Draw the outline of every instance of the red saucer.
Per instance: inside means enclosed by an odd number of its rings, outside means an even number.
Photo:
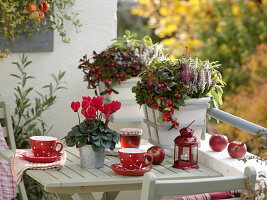
[[[121,164],[115,163],[117,164],[113,164],[110,166],[113,171],[120,175],[125,176],[142,176],[147,172],[151,171],[152,167],[152,165],[150,165],[145,168],[134,170],[127,170],[122,167]]]
[[[23,156],[25,160],[36,163],[51,163],[57,161],[61,159],[63,155],[63,153],[57,153],[59,152],[51,153],[53,154],[49,157],[37,157],[32,153],[34,152],[29,151],[27,152],[23,152],[22,155]]]

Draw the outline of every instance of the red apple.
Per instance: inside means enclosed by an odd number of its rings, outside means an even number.
[[[162,147],[157,146],[154,146],[150,147],[147,151],[147,153],[153,156],[153,164],[157,165],[161,163],[164,159],[165,157],[165,153],[164,149],[160,148]],[[149,158],[148,160],[150,161]]]
[[[216,152],[220,152],[226,148],[228,143],[228,139],[225,135],[215,134],[216,135],[212,135],[209,141],[209,145],[212,150]]]
[[[241,158],[246,154],[247,150],[246,144],[242,143],[243,142],[234,141],[232,142],[230,142],[228,146],[228,151],[229,155],[233,158]]]

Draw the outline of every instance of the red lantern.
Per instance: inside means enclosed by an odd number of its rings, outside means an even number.
[[[175,168],[182,169],[195,169],[199,168],[198,165],[198,146],[199,142],[195,136],[193,136],[194,130],[188,127],[187,127],[180,129],[180,136],[177,136],[174,141],[174,163],[173,167]]]

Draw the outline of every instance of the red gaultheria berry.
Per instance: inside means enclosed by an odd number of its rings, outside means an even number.
[[[154,84],[151,82],[147,82],[148,85],[151,86]]]
[[[95,71],[98,71],[99,69],[99,67],[95,67]]]
[[[151,93],[153,92],[150,90],[148,90],[149,95]]]
[[[151,107],[151,108],[156,109],[160,108],[159,107],[158,105],[154,105],[152,106]]]
[[[98,80],[99,77],[98,73],[97,75],[96,73],[95,78],[97,78]]]
[[[168,105],[172,105],[173,103],[173,101],[169,101],[168,104]]]
[[[118,74],[116,74],[115,77],[118,78],[121,76]]]
[[[157,78],[153,77],[152,76],[151,81],[155,81],[156,79]]]
[[[175,94],[175,97],[179,98],[183,96],[180,94]]]
[[[113,89],[109,89],[107,93],[110,95],[113,91],[111,90]]]
[[[95,69],[94,68],[90,68],[91,73],[92,72],[95,72]]]
[[[154,102],[154,100],[150,99],[149,98],[148,103],[153,104]]]
[[[74,101],[71,103],[71,107],[74,112],[77,112],[79,110],[80,106],[80,102],[79,101],[75,102]]]

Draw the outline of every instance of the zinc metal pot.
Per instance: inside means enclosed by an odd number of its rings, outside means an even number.
[[[84,168],[92,168],[90,169],[103,168],[104,166],[105,152],[105,148],[103,147],[100,151],[96,152],[93,150],[92,145],[84,145],[84,146],[79,148],[80,158],[81,167]]]

